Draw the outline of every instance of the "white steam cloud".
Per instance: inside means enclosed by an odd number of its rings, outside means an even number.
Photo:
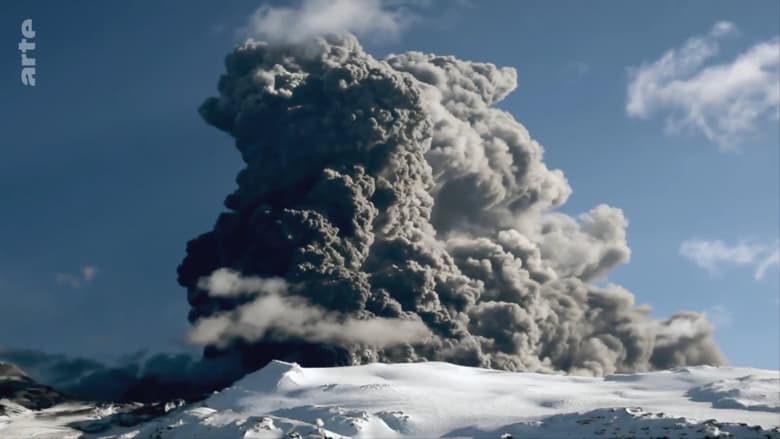
[[[360,319],[330,311],[310,304],[300,296],[287,295],[287,282],[278,278],[265,279],[254,277],[241,277],[239,273],[228,269],[219,269],[210,276],[201,280],[201,287],[210,288],[209,292],[216,296],[239,295],[251,295],[253,299],[234,309],[198,320],[190,334],[190,341],[199,344],[225,346],[238,337],[250,342],[268,338],[287,340],[296,338],[324,343],[349,344],[357,343],[379,348],[408,343],[420,342],[431,335],[430,330],[418,319],[411,315],[409,319],[393,318],[380,318]]]

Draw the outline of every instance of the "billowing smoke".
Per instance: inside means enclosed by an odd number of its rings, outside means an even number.
[[[630,258],[622,210],[602,204],[575,218],[555,211],[572,192],[561,170],[551,170],[543,163],[543,149],[510,114],[493,106],[517,87],[515,69],[414,52],[374,59],[349,35],[333,35],[305,42],[247,42],[228,55],[217,97],[208,98],[199,109],[205,121],[232,136],[246,166],[237,176],[238,188],[229,196],[213,230],[191,241],[179,270],[179,282],[188,289],[193,340],[206,344],[213,355],[240,353],[243,362],[257,368],[274,357],[319,366],[367,362],[436,360],[511,370],[560,371],[598,375],[698,364],[719,364],[725,361],[712,339],[712,326],[700,314],[683,312],[662,321],[651,319],[649,307],[635,305],[633,294],[618,285],[596,286],[591,283]]]

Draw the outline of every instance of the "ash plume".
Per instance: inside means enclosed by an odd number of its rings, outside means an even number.
[[[651,319],[649,307],[635,305],[633,294],[618,285],[597,286],[591,283],[630,259],[626,236],[627,221],[620,209],[602,204],[575,218],[556,211],[573,191],[560,170],[549,169],[543,161],[543,149],[511,114],[494,106],[516,88],[516,70],[444,56],[411,52],[377,59],[366,53],[352,35],[338,34],[300,42],[247,42],[228,54],[216,97],[208,98],[199,109],[204,121],[231,135],[246,165],[236,178],[238,188],[229,195],[213,229],[188,243],[186,256],[179,268],[179,283],[187,288],[194,339],[208,345],[207,350],[241,354],[243,364],[256,368],[275,358],[316,366],[363,363],[436,360],[510,370],[555,371],[593,375],[725,362],[712,337],[713,328],[702,315],[685,311],[663,320]],[[386,332],[412,328],[409,337],[388,337]]]

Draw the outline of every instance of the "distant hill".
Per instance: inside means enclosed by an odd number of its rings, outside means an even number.
[[[5,399],[32,410],[38,410],[48,408],[65,401],[66,397],[61,393],[50,387],[36,382],[20,369],[11,363],[0,362],[0,399]],[[3,410],[1,404],[0,410]]]

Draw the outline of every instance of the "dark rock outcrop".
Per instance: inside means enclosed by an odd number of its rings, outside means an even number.
[[[34,410],[38,410],[50,407],[65,401],[65,396],[61,393],[50,387],[38,383],[33,380],[17,367],[9,363],[0,362],[0,399],[7,399],[26,408]]]

